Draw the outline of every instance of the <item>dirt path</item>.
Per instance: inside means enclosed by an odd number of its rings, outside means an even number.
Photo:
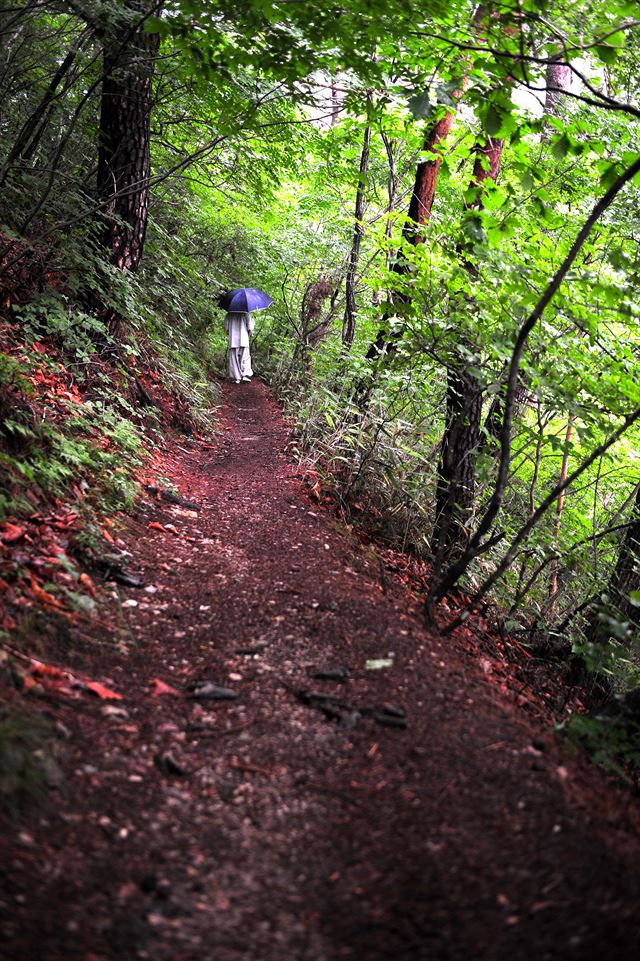
[[[3,885],[1,958],[13,961],[332,961],[401,961],[635,958],[640,931],[637,817],[629,802],[582,762],[566,760],[536,712],[519,706],[453,641],[432,637],[421,627],[413,599],[388,574],[383,591],[377,559],[309,498],[285,453],[287,428],[263,384],[224,387],[225,437],[215,450],[188,443],[166,449],[162,468],[199,511],[162,504],[132,523],[128,547],[148,589],[120,589],[131,637],[128,656],[107,649],[92,667],[125,698],[114,704],[87,700],[51,707],[69,731],[70,793],[47,816],[23,832],[17,849],[1,843],[12,880]],[[229,689],[238,697],[224,702],[184,695],[188,685],[205,679]],[[349,668],[346,683],[309,677],[318,668]],[[175,687],[181,695],[152,694],[154,678]],[[298,689],[335,695],[335,701],[299,696]],[[392,665],[378,670],[366,669],[366,661],[388,658]]]

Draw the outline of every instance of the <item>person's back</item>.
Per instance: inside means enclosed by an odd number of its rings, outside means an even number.
[[[253,375],[249,346],[250,342],[249,336],[253,329],[253,319],[250,312],[231,311],[227,313],[224,319],[225,330],[228,335],[229,360],[228,365],[229,377],[237,383],[250,380]]]

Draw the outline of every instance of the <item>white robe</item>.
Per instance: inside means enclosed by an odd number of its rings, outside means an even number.
[[[225,329],[228,334],[228,373],[230,378],[236,382],[253,376],[249,344],[249,334],[253,331],[254,323],[250,312],[230,312],[225,316],[224,323]]]
[[[224,321],[225,330],[228,334],[228,346],[232,348],[249,347],[249,334],[253,331],[254,323],[252,316],[249,312],[230,312],[226,314]]]

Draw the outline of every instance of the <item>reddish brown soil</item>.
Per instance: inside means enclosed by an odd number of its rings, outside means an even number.
[[[70,731],[66,746],[67,792],[40,816],[0,842],[3,867],[1,958],[12,961],[406,961],[635,958],[640,934],[637,803],[555,740],[542,709],[498,684],[490,662],[470,657],[461,639],[440,639],[423,628],[417,603],[391,573],[381,579],[378,557],[309,497],[286,454],[288,429],[264,385],[225,386],[222,441],[210,448],[186,439],[162,451],[164,472],[199,511],[155,503],[142,507],[126,533],[132,568],[152,590],[121,588],[126,631],[113,631],[130,650],[96,639],[95,650],[85,647],[81,666],[123,695],[121,702],[52,699],[46,710]],[[392,704],[406,710],[406,731],[340,710],[342,724],[301,702],[294,692],[300,688],[336,694],[351,708]],[[192,700],[184,691],[190,682],[207,678],[234,690],[239,698],[226,702]],[[347,683],[309,679],[310,669],[344,666],[352,672]],[[151,693],[154,678],[176,687],[180,695]],[[368,671],[366,660],[393,657],[392,667]],[[234,654],[240,647],[261,647],[258,654]],[[149,524],[174,525],[176,533]]]

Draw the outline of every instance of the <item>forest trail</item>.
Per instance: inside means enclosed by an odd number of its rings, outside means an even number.
[[[199,510],[162,503],[131,521],[128,547],[147,588],[120,588],[131,644],[127,656],[105,648],[93,670],[124,697],[119,702],[76,701],[51,708],[68,729],[70,791],[42,821],[21,835],[19,848],[0,850],[10,861],[11,882],[1,897],[3,932],[0,956],[7,961],[326,961],[438,961],[442,959],[632,959],[640,936],[637,814],[624,792],[616,792],[594,768],[565,756],[534,706],[521,706],[454,640],[429,635],[418,618],[418,605],[391,572],[381,579],[378,558],[310,497],[286,452],[288,428],[264,384],[223,386],[222,438],[213,448],[187,441],[164,450],[162,471]],[[311,679],[312,670],[348,668],[348,680]],[[207,698],[204,679],[238,695],[227,701]],[[390,660],[388,667],[367,670],[367,660]],[[300,689],[338,698],[298,695]],[[157,680],[180,692],[167,694]]]

